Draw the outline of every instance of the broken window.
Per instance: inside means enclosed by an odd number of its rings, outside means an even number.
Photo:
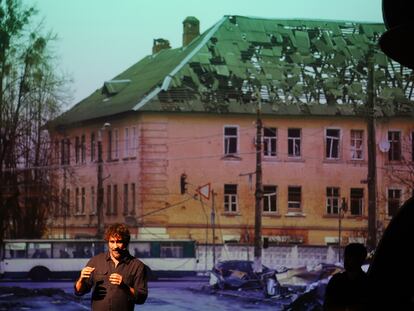
[[[401,189],[388,189],[388,216],[391,217],[395,215],[396,215],[397,211],[399,210],[401,197]]]
[[[350,211],[351,215],[356,216],[362,216],[363,212],[363,196],[364,190],[361,188],[351,188],[350,197]]]
[[[391,161],[400,161],[401,159],[401,133],[398,131],[389,131],[388,134],[388,140],[390,144],[390,148],[388,154],[388,160]]]
[[[339,210],[339,188],[335,187],[327,187],[326,192],[326,202],[327,214],[338,214]]]
[[[351,159],[354,160],[362,160],[363,158],[363,130],[351,130]]]
[[[294,128],[290,128],[289,130],[288,128],[288,156],[291,157],[300,157],[301,155],[301,129]]]
[[[288,209],[292,209],[297,210],[301,209],[301,187],[299,186],[289,186],[288,189]]]
[[[265,157],[275,157],[277,154],[277,129],[275,128],[264,128],[263,144],[264,154]]]
[[[275,186],[269,185],[263,187],[264,194],[263,195],[263,212],[277,212],[277,187]]]
[[[232,155],[237,154],[238,136],[238,127],[234,126],[225,126],[224,129],[224,154],[227,155]]]
[[[340,135],[340,130],[338,129],[327,129],[326,132],[326,158],[329,159],[339,159],[339,155]]]
[[[238,208],[237,195],[237,184],[225,184],[224,187],[224,211],[227,212],[237,212]]]

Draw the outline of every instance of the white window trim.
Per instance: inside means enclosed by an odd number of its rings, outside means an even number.
[[[237,125],[224,125],[223,130],[223,152],[224,156],[228,156],[237,155],[239,154],[240,134],[240,127]],[[227,153],[226,150],[226,138],[228,137],[225,133],[226,128],[236,128],[237,130],[236,141],[237,139],[236,146],[236,152],[234,153]],[[229,137],[233,137],[235,136],[231,136]]]
[[[288,158],[300,159],[302,156],[302,140],[303,132],[302,128],[288,128],[287,131],[287,146],[289,149],[289,141],[292,140],[293,140],[293,153],[295,154],[291,155],[289,153],[289,151],[287,152]],[[297,137],[291,138],[289,135],[289,129],[296,129],[300,131],[300,135],[297,139]],[[300,150],[299,155],[295,155],[298,153],[295,150],[295,145],[296,147],[295,141],[299,140],[297,141],[299,141]]]
[[[337,160],[341,159],[341,154],[342,154],[341,150],[342,142],[342,131],[340,128],[330,127],[329,128],[325,128],[325,135],[324,139],[325,139],[324,143],[325,149],[324,155],[327,160]],[[327,132],[329,130],[337,130],[339,131],[338,144],[338,157],[326,156],[326,154],[328,146],[328,140],[327,142],[328,137]],[[332,137],[332,143],[335,138],[337,137]],[[330,149],[332,154],[332,150],[334,149]],[[332,146],[331,148],[333,148],[333,145]]]
[[[265,205],[263,201],[263,205],[263,212],[267,214],[271,214],[272,213],[274,214],[278,212],[277,197],[277,193],[278,187],[275,185],[265,185],[275,187],[275,192],[271,193],[263,193],[263,200],[264,202],[265,200],[269,203],[268,204],[270,210],[271,204],[271,199],[273,195],[275,198],[275,205],[276,209],[275,211],[269,210],[266,210],[264,209]]]
[[[263,130],[263,154],[264,158],[276,158],[278,153],[277,143],[278,141],[278,129],[275,127],[264,127]],[[269,153],[271,153],[271,143],[274,139],[275,143],[275,155],[266,155],[265,153],[264,144],[265,140],[267,140],[269,141],[268,148]],[[273,128],[275,131],[275,136],[267,137],[265,139],[264,132],[264,128],[268,128],[269,129]]]
[[[364,130],[360,129],[351,129],[350,132],[350,144],[351,160],[356,161],[360,161],[364,160],[364,145],[365,147],[364,142]],[[362,132],[362,136],[361,141],[362,139],[361,147],[359,148],[352,146],[353,141],[358,141],[353,139],[352,134],[354,132],[358,132],[356,131]],[[357,154],[357,151],[361,151],[361,157],[359,158],[353,156]]]
[[[340,192],[340,188],[338,187],[327,187],[326,190],[331,189],[338,189],[338,196],[330,195],[331,196],[326,195],[326,211],[327,215],[338,215],[340,210],[341,199]],[[334,209],[334,200],[337,200],[337,211],[335,214]],[[329,202],[331,207],[331,212],[328,211],[328,210]]]

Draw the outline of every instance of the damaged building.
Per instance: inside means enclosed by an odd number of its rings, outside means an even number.
[[[226,16],[201,34],[199,21],[191,16],[183,21],[183,47],[171,48],[167,39],[155,38],[152,53],[104,84],[99,89],[56,119],[50,126],[54,144],[56,169],[53,173],[57,181],[55,192],[63,198],[50,216],[53,224],[48,233],[50,237],[95,236],[99,228],[115,222],[128,222],[134,238],[159,238],[192,239],[202,243],[213,243],[210,215],[213,207],[215,212],[215,243],[252,243],[254,236],[256,149],[256,123],[258,108],[263,125],[263,180],[262,235],[272,244],[326,245],[338,242],[338,216],[343,210],[342,233],[344,241],[366,241],[368,222],[368,147],[367,118],[375,118],[377,195],[377,228],[379,235],[404,200],[412,195],[414,180],[413,174],[414,146],[413,72],[384,56],[376,43],[385,29],[383,24],[308,20],[263,19],[238,16]],[[369,93],[373,95],[373,108],[368,110]]]

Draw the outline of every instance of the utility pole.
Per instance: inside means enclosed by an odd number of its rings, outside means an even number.
[[[367,139],[368,159],[368,175],[367,179],[368,183],[368,233],[367,246],[369,251],[375,250],[377,242],[376,236],[377,232],[376,227],[376,136],[375,127],[374,108],[375,104],[374,91],[374,71],[373,52],[371,47],[367,60],[368,66],[367,102],[367,129],[368,135]]]
[[[254,241],[254,262],[253,266],[254,272],[258,273],[262,272],[262,231],[262,199],[263,194],[262,175],[262,131],[261,108],[261,100],[259,95],[258,100],[257,114],[256,129],[256,179],[255,202],[255,227],[254,234],[255,232]]]
[[[213,250],[212,248],[213,256],[213,266],[215,266],[216,261],[216,257],[215,238],[215,199],[215,194],[214,190],[211,191],[212,197],[212,203],[211,216],[212,234],[212,244]]]
[[[97,238],[103,238],[104,231],[103,212],[103,201],[104,197],[103,190],[104,192],[103,185],[103,170],[102,147],[102,130],[99,130],[98,137],[98,151],[97,174]]]

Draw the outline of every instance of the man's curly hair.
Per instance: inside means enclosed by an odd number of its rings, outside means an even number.
[[[124,244],[128,245],[130,241],[130,233],[128,227],[124,224],[117,223],[112,225],[106,230],[105,235],[105,240],[108,241],[112,237],[120,237]]]

